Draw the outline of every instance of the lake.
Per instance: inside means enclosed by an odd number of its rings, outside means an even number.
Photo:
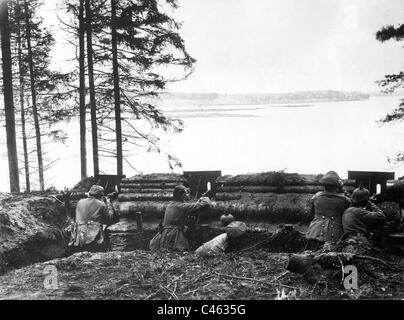
[[[168,115],[181,118],[186,123],[183,133],[160,135],[164,149],[172,153],[182,161],[184,170],[221,170],[223,174],[233,174],[279,170],[301,173],[324,173],[330,170],[337,171],[342,178],[347,178],[347,170],[382,171],[394,171],[397,177],[404,175],[404,166],[390,163],[386,160],[404,149],[404,125],[400,123],[380,126],[376,121],[397,107],[402,97],[396,96],[374,96],[367,100],[336,102],[318,102],[287,106],[245,105],[201,107],[197,110],[169,110]],[[78,121],[73,121],[62,125],[70,137],[66,145],[57,145],[50,154],[50,158],[59,160],[45,175],[46,187],[54,186],[58,188],[71,187],[80,180],[79,144],[78,137]],[[145,173],[170,171],[163,155],[142,152],[134,150],[134,155],[128,160],[139,171]],[[9,191],[7,158],[6,158],[5,133],[0,136],[2,176],[0,183],[0,191]],[[110,174],[115,174],[115,165],[113,159],[107,159],[100,164],[101,171]],[[125,163],[124,174],[130,176],[137,173]],[[91,174],[91,145],[89,140],[88,170]],[[21,184],[25,180],[21,177]]]

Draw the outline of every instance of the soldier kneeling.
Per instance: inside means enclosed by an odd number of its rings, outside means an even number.
[[[344,251],[350,251],[355,250],[351,253],[359,253],[358,250],[362,253],[372,248],[369,238],[372,234],[372,229],[384,222],[385,218],[384,212],[370,201],[370,194],[368,190],[362,187],[359,187],[353,191],[351,198],[352,202],[352,206],[344,211],[342,218],[343,232],[342,240],[348,244],[349,249],[346,247]]]
[[[69,245],[80,249],[80,251],[107,251],[107,243],[104,231],[106,226],[112,223],[114,214],[113,209],[108,199],[104,200],[104,188],[101,186],[93,185],[88,192],[88,198],[79,200],[76,207],[76,221],[73,228]]]

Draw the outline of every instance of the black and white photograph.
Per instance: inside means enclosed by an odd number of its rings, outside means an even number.
[[[254,311],[249,302],[284,300],[404,300],[404,63],[404,0],[0,0],[0,167],[0,300],[131,300],[133,304],[151,302],[147,311],[153,320],[165,315],[174,319],[216,316],[246,316]]]

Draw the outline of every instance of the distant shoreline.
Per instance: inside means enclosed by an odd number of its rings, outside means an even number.
[[[164,112],[171,113],[179,113],[177,112],[186,113],[210,112],[215,112],[242,111],[249,111],[260,110],[268,108],[283,107],[288,107],[292,108],[299,107],[311,107],[314,105],[310,104],[280,104],[268,105],[264,104],[262,105],[258,105],[259,107],[243,108],[242,107],[238,108],[209,108],[209,106],[204,106],[204,105],[197,108],[188,108],[180,109],[182,108],[164,110]],[[237,104],[235,105],[239,105],[241,104]],[[253,105],[253,106],[257,106],[257,105]]]
[[[267,107],[279,106],[282,107],[290,107],[307,106],[308,103],[328,102],[349,101],[357,101],[369,99],[370,95],[366,93],[354,92],[348,92],[328,90],[329,91],[306,91],[289,93],[273,94],[229,94],[207,93],[163,93],[159,95],[159,99],[151,101],[164,110],[177,109],[181,107],[195,110],[195,108],[201,107],[234,105],[243,105],[260,106],[267,105]]]

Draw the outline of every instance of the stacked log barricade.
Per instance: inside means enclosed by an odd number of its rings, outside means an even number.
[[[227,212],[233,215],[238,219],[245,220],[258,220],[286,222],[306,222],[312,219],[310,212],[309,202],[313,195],[320,191],[325,190],[319,181],[323,175],[304,174],[277,172],[264,172],[266,173],[249,174],[230,176],[222,176],[217,179],[217,192],[215,196],[214,211],[216,216]],[[355,180],[343,180],[344,185],[343,188],[347,195],[353,191],[355,184]]]
[[[175,186],[186,183],[186,179],[181,174],[153,173],[155,174],[137,175],[131,177],[122,179],[119,188],[120,191],[117,200],[113,202],[114,209],[119,214],[120,222],[108,228],[110,245],[112,250],[128,251],[135,249],[147,249],[149,242],[156,232],[158,228],[158,224],[162,219],[166,208],[169,202],[173,200],[173,191]],[[139,224],[143,226],[139,230]],[[138,222],[141,218],[141,223]]]
[[[260,221],[270,223],[284,223],[309,222],[312,218],[310,211],[309,201],[315,193],[325,190],[319,181],[323,175],[276,172],[264,172],[266,173],[247,174],[232,176],[222,176],[217,179],[215,188],[216,193],[211,195],[212,204],[209,210],[205,209],[200,214],[198,237],[191,239],[192,246],[197,246],[219,234],[226,231],[218,224],[220,216],[225,213],[230,213],[238,220],[249,222]],[[120,250],[125,251],[137,248],[147,249],[149,242],[158,230],[158,224],[162,221],[166,207],[173,198],[173,190],[176,185],[181,184],[188,185],[183,175],[175,174],[150,174],[121,179],[119,198],[114,203],[114,207],[120,218],[120,222],[109,228],[109,236],[112,250]],[[268,230],[258,231],[254,227],[247,233],[251,243],[262,237],[267,237]],[[347,195],[354,190],[355,180],[344,180],[344,191]],[[140,231],[135,222],[139,215],[140,211],[143,218],[143,227]]]
[[[179,174],[157,174],[138,175],[128,178],[122,179],[120,186],[120,192],[118,196],[118,201],[113,204],[120,217],[133,218],[136,212],[143,212],[146,218],[162,218],[164,214],[165,209],[169,202],[173,200],[173,191],[175,186],[186,182],[185,178]]]

